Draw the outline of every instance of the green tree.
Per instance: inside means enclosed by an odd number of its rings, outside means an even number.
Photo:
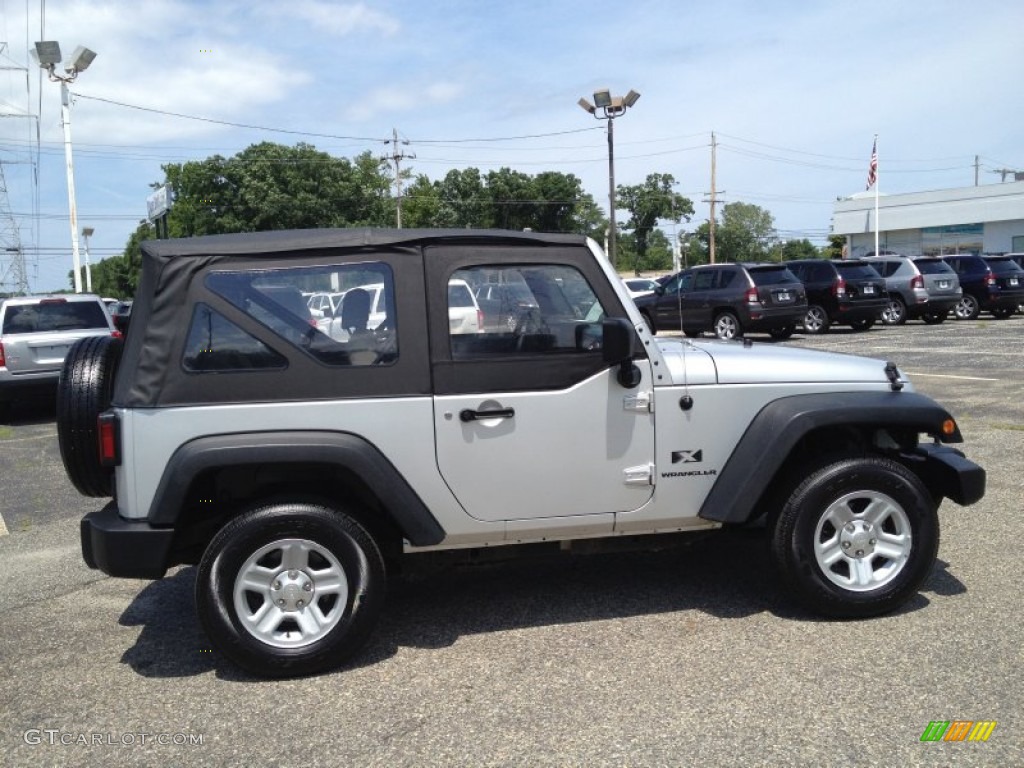
[[[627,186],[619,185],[616,191],[616,205],[630,212],[630,218],[623,227],[632,231],[635,248],[632,267],[638,276],[641,270],[654,268],[647,263],[648,240],[659,220],[670,220],[677,223],[684,218],[687,222],[694,213],[693,202],[672,190],[675,181],[672,174],[649,174],[642,185]],[[617,253],[620,264],[624,263]]]
[[[828,244],[823,250],[823,257],[831,259],[839,259],[843,258],[844,253],[846,246],[846,237],[842,235],[828,235]]]
[[[730,262],[751,261],[762,261],[767,259],[776,240],[773,217],[767,210],[755,205],[739,202],[723,205],[721,223],[716,226],[716,261]]]
[[[821,250],[814,246],[807,238],[803,239],[790,239],[775,248],[772,255],[772,260],[783,261],[820,258],[822,255]]]

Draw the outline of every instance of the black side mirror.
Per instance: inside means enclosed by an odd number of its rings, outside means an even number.
[[[659,296],[660,296],[664,295],[665,291],[664,285],[659,284],[654,290],[654,293]]]
[[[631,362],[635,351],[636,332],[628,319],[624,318],[606,318],[602,324],[602,349],[604,361],[610,365],[619,365],[618,380],[623,387],[631,389],[639,385],[642,377],[639,368]]]

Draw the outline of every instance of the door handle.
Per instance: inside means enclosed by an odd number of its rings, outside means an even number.
[[[461,422],[468,422],[485,419],[496,418],[510,418],[514,417],[515,413],[513,408],[504,408],[484,411],[480,411],[468,409],[461,410],[459,415]]]

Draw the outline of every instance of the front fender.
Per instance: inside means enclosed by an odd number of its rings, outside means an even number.
[[[867,429],[908,429],[937,436],[944,442],[963,442],[957,426],[950,434],[943,434],[943,424],[953,417],[934,401],[920,393],[901,391],[879,391],[875,392],[849,392],[797,395],[778,399],[766,405],[754,418],[719,474],[716,482],[700,509],[699,517],[723,523],[743,523],[751,519],[758,501],[776,478],[786,459],[804,436],[818,429],[829,427],[853,427]]]

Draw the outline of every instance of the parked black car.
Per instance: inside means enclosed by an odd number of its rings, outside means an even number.
[[[727,340],[741,337],[747,332],[765,332],[777,339],[787,339],[803,319],[807,306],[805,290],[799,280],[782,264],[746,264],[731,263],[692,267],[679,273],[652,294],[636,298],[635,302],[652,331],[678,329],[691,338],[712,330],[718,338]]]
[[[957,319],[974,319],[983,311],[989,311],[996,319],[1004,319],[1015,313],[1019,305],[1024,302],[1024,270],[1009,256],[982,256],[958,254],[942,257],[959,275],[963,295],[953,311]]]
[[[809,259],[785,263],[789,268],[804,284],[807,295],[808,305],[803,322],[804,331],[811,334],[825,333],[833,324],[850,325],[855,330],[866,330],[873,326],[878,317],[888,304],[884,277],[868,262],[860,260],[839,260]]]

